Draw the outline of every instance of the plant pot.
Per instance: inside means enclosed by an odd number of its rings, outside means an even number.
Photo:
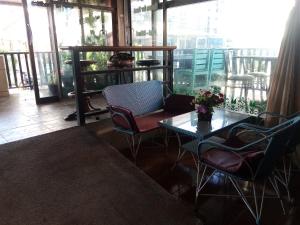
[[[48,88],[50,92],[53,96],[58,96],[58,86],[55,84],[48,84]]]
[[[212,113],[204,113],[206,114],[202,113],[198,113],[198,121],[211,121],[212,117]]]

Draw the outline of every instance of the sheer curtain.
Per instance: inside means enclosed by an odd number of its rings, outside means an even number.
[[[271,77],[270,85],[270,89],[268,94],[267,111],[280,113],[284,115],[289,115],[298,111],[300,111],[300,0],[296,0],[295,5],[290,14],[286,29],[281,45],[277,63],[274,72]]]

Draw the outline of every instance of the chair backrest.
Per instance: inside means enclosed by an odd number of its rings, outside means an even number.
[[[290,119],[280,124],[280,129],[277,129],[272,133],[268,135],[269,142],[266,148],[265,154],[259,165],[255,176],[258,177],[265,177],[271,174],[278,161],[283,155],[289,143],[294,136],[295,132],[300,129],[300,116],[296,116],[296,117]]]
[[[194,49],[193,56],[192,71],[194,76],[195,75],[208,74],[209,69],[210,51],[211,50],[205,49]]]
[[[211,51],[210,68],[210,73],[214,74],[215,73],[220,73],[224,74],[226,73],[225,68],[226,68],[225,61],[225,49],[212,49]]]
[[[139,82],[127,84],[115,85],[106,87],[103,91],[103,94],[109,106],[120,106],[129,110],[132,112],[133,116],[136,116],[152,112],[161,109],[163,105],[163,84],[161,81],[153,80],[151,81]]]

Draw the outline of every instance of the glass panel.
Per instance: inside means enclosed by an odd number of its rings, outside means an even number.
[[[112,15],[110,12],[100,11],[102,10],[88,9],[84,8],[83,11],[84,33],[85,44],[89,45],[108,46],[113,46],[112,21]],[[88,52],[82,55],[82,59],[90,60],[94,62],[89,68],[90,69],[98,70],[106,67],[110,54],[106,52]],[[107,84],[107,80],[103,79],[103,76],[87,76],[85,79],[85,84],[87,89],[101,89]]]
[[[31,0],[28,0],[28,7],[31,27],[32,29],[32,35],[36,67],[38,84],[40,98],[55,96],[58,96],[58,74],[57,67],[54,63],[55,52],[53,51],[51,43],[49,25],[47,8],[34,6],[31,5]]]
[[[136,0],[132,0],[131,3],[132,29],[132,41],[134,46],[158,46],[163,45],[163,29],[162,10],[157,10],[157,4],[150,5],[154,1],[148,0],[141,0],[143,1]],[[138,61],[144,59],[156,59],[160,60],[162,65],[162,52],[135,52],[135,60]],[[147,71],[136,71],[134,77],[136,81],[142,81],[147,79]],[[151,73],[151,79],[162,79],[162,70],[152,70]]]
[[[55,17],[56,29],[57,37],[57,41],[59,49],[59,53],[61,72],[62,88],[63,96],[67,96],[68,93],[74,90],[73,79],[72,66],[71,64],[67,64],[71,58],[71,54],[70,51],[61,51],[60,48],[62,46],[72,46],[81,45],[81,27],[79,21],[80,15],[79,8],[75,7],[74,8],[60,7],[61,8],[54,7]]]
[[[212,85],[216,85],[222,88],[223,93],[226,88],[227,97],[244,101],[238,104],[249,104],[246,101],[250,100],[254,102],[265,102],[268,85],[271,72],[274,68],[286,21],[291,8],[294,4],[294,0],[280,0],[276,1],[268,0],[216,0],[167,9],[168,17],[168,45],[176,45],[174,68],[174,89],[178,92],[191,94],[196,90],[200,88],[206,88]],[[232,80],[234,75],[238,75],[238,80]],[[246,84],[242,79],[252,79]],[[259,77],[262,73],[264,77]]]
[[[0,4],[2,3],[6,4],[4,3],[17,3],[22,4],[22,0],[0,0]]]
[[[1,5],[0,10],[0,51],[4,52],[5,51],[27,51],[27,43],[26,32],[24,24],[25,24],[24,15],[22,6],[17,6]],[[8,21],[8,18],[12,18],[10,19]]]
[[[246,114],[239,113],[227,111],[221,109],[215,108],[211,121],[204,121],[198,122],[198,115],[195,111],[187,113],[177,116],[166,119],[159,122],[162,126],[174,131],[191,136],[193,136],[196,138],[204,138],[215,133],[234,125],[242,121],[245,121],[251,117]]]
[[[112,27],[112,16],[110,12],[106,12],[99,10],[83,8],[83,12],[84,34],[85,44],[99,45],[104,46],[112,46],[113,44]]]
[[[157,4],[151,5],[151,0],[132,0],[131,2],[132,32],[132,37],[133,45],[145,46],[149,46],[162,44],[162,21],[162,11],[157,11]],[[160,36],[157,35],[160,34]]]
[[[81,3],[93,5],[104,6],[111,6],[111,0],[80,0]]]

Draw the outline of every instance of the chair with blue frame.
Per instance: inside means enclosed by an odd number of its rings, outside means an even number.
[[[277,166],[276,171],[275,169],[276,175],[276,179],[282,184],[286,191],[289,202],[292,203],[293,199],[291,197],[289,186],[291,177],[292,163],[292,154],[296,151],[296,147],[300,144],[300,127],[298,126],[293,134],[290,139],[285,148],[284,156],[281,162]],[[240,124],[241,129],[243,127],[247,129],[255,129],[261,132],[268,133],[272,132],[279,126],[268,127],[266,121],[270,118],[276,119],[279,125],[283,122],[293,119],[295,117],[300,115],[300,112],[297,112],[289,116],[285,116],[277,113],[269,112],[262,112],[257,116],[257,120],[252,124],[246,123]]]
[[[174,86],[175,90],[179,90],[183,88],[188,89],[192,91],[196,88],[205,87],[208,85],[209,77],[210,49],[193,49],[191,67],[189,68],[181,68],[175,69],[174,74]]]
[[[226,81],[227,68],[225,64],[226,63],[225,58],[225,49],[211,49],[210,63],[209,66],[209,78],[208,78],[210,87],[211,85],[220,86],[224,86]]]
[[[217,172],[221,172],[231,183],[239,195],[241,199],[245,204],[258,225],[261,221],[261,217],[267,181],[269,182],[281,204],[284,214],[285,212],[282,196],[278,187],[278,180],[275,174],[277,162],[282,159],[286,148],[296,130],[299,130],[300,124],[300,116],[296,116],[272,128],[264,130],[257,129],[253,126],[248,126],[244,124],[240,124],[236,126],[230,131],[229,138],[222,144],[206,140],[199,143],[198,150],[198,166],[196,196],[196,200],[198,199],[200,192],[211,177]],[[249,132],[256,134],[261,137],[248,143],[242,142],[239,138],[240,131],[238,132],[240,128],[243,128],[242,133]],[[240,181],[248,181],[252,187],[252,196],[254,199],[254,206],[247,198],[244,191],[240,185]],[[258,189],[258,183],[262,183],[261,198],[259,202]],[[212,172],[205,181],[205,176],[207,168],[211,168]],[[204,168],[200,175],[200,168]]]
[[[245,63],[240,64],[240,66],[241,66],[237,72],[235,67],[234,69],[234,62],[236,65],[237,58],[234,58],[234,56],[230,55],[229,52],[225,55],[226,67],[226,73],[227,71],[226,78],[225,93],[227,96],[227,88],[231,88],[231,95],[234,99],[235,97],[235,89],[240,89],[240,98],[244,97],[247,101],[248,97],[248,91],[252,89],[252,94],[253,100],[255,94],[254,89],[254,85],[255,77],[251,75],[248,74],[248,70]]]

